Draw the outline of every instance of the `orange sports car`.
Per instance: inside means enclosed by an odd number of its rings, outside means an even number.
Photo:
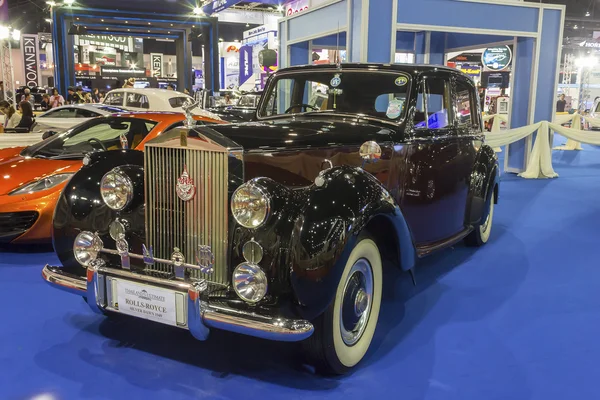
[[[52,235],[52,220],[56,202],[62,190],[73,174],[81,168],[86,153],[126,148],[142,150],[145,143],[171,128],[183,125],[185,118],[183,113],[163,112],[130,112],[92,119],[81,124],[65,132],[28,147],[9,148],[0,150],[0,243],[29,243],[50,242]],[[195,118],[198,124],[212,124],[225,122],[197,116]]]

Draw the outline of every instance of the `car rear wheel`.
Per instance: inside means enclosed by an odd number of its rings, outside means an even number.
[[[315,333],[305,342],[308,353],[318,372],[326,374],[343,374],[358,364],[363,358],[368,350],[374,335],[379,315],[382,291],[382,264],[380,252],[376,243],[369,237],[360,237],[348,260],[337,288],[334,300],[323,314],[315,322]]]
[[[489,240],[491,233],[493,223],[494,209],[494,198],[492,198],[490,202],[488,214],[486,220],[474,227],[474,229],[465,239],[465,243],[469,246],[478,247],[486,244]]]

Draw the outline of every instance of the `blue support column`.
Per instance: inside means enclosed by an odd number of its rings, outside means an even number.
[[[535,103],[535,111],[534,122],[544,121],[542,120],[552,121],[555,111],[555,105],[557,93],[555,93],[555,86],[557,70],[556,60],[560,55],[559,44],[562,44],[562,38],[559,37],[558,32],[560,32],[562,19],[560,10],[546,9],[543,15],[541,42],[541,50],[538,67],[538,76]]]
[[[415,42],[416,64],[423,64],[426,62],[425,57],[427,50],[427,40],[428,32],[417,32],[415,36]]]
[[[369,15],[368,46],[367,61],[378,63],[389,63],[392,58],[391,50],[392,44],[391,32],[395,31],[396,22],[393,13],[393,0],[378,0],[369,2]]]
[[[346,0],[348,1],[352,1],[351,6],[351,23],[350,34],[347,42],[352,44],[350,46],[350,51],[348,54],[348,62],[361,62],[362,55],[361,53],[365,51],[363,48],[363,41],[368,39],[365,27],[362,22],[364,17],[363,12],[363,4],[362,0]]]
[[[530,112],[531,82],[533,62],[533,58],[535,50],[535,40],[532,38],[518,38],[515,51],[513,65],[514,69],[513,76],[514,80],[511,93],[512,103],[511,127],[514,128],[525,126],[530,124],[529,116]],[[524,171],[525,167],[528,144],[527,139],[523,139],[508,146],[508,153],[505,159],[505,170],[508,172],[518,173]]]
[[[430,32],[430,55],[429,64],[438,65],[444,65],[445,52],[446,44],[446,33],[442,32]]]
[[[290,46],[290,56],[289,65],[291,66],[304,65],[309,64],[310,57],[309,50],[309,42],[307,41],[305,42],[298,43]]]

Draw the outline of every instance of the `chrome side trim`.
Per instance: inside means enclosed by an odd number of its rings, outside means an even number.
[[[62,267],[45,266],[42,272],[43,279],[51,285],[61,290],[81,296],[86,296],[90,307],[96,312],[102,313],[107,308],[106,299],[106,284],[107,276],[115,276],[139,282],[167,287],[179,292],[187,293],[188,297],[187,310],[187,328],[196,339],[205,340],[209,333],[209,328],[214,328],[276,341],[282,341],[291,342],[304,340],[311,336],[314,330],[313,325],[308,321],[263,316],[250,312],[237,310],[221,304],[211,304],[201,299],[201,295],[208,288],[205,280],[193,282],[163,279],[151,276],[144,275],[130,271],[110,268],[99,263],[88,268],[86,278],[70,274],[64,271]]]

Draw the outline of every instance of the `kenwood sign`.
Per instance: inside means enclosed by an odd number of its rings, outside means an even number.
[[[38,36],[33,34],[23,34],[21,46],[23,55],[24,62],[25,82],[25,86],[32,87],[39,86],[40,77],[39,68]]]
[[[161,77],[164,75],[163,70],[163,54],[161,53],[151,53],[150,58],[151,56],[151,64],[152,76],[157,77]]]

